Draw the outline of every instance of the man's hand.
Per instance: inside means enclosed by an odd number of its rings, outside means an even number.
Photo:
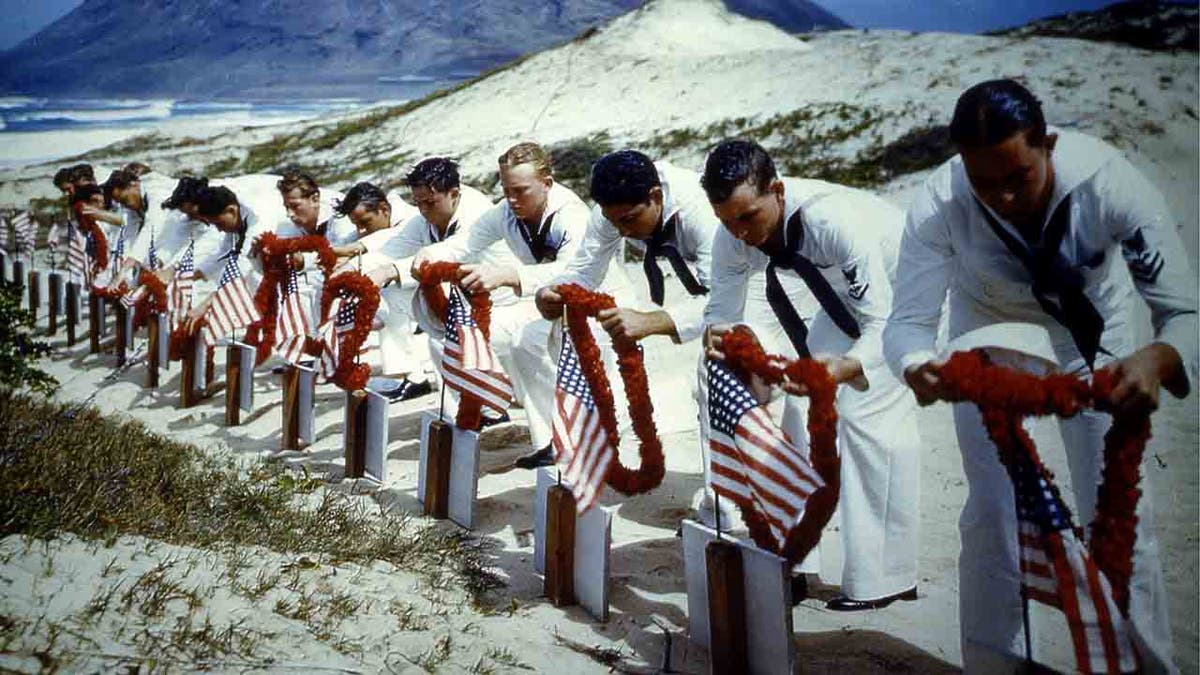
[[[706,357],[710,359],[720,360],[724,360],[724,355],[721,349],[721,343],[722,337],[733,329],[733,324],[724,323],[726,324],[713,324],[706,327],[703,337],[703,343]]]
[[[84,204],[81,210],[82,215],[89,216],[95,219],[115,225],[123,225],[123,220],[119,214],[114,212],[92,206],[88,204]]]
[[[206,314],[210,304],[210,299],[199,305],[192,308],[189,312],[184,325],[185,333],[189,335],[194,334],[204,316]]]
[[[643,312],[626,308],[615,307],[600,311],[596,316],[602,327],[612,338],[623,338],[636,341],[652,335],[672,335],[675,331],[674,323],[667,312],[660,310],[648,312]]]
[[[917,365],[909,366],[904,372],[904,380],[913,391],[919,405],[928,406],[940,400],[953,402],[957,400],[947,396],[939,374],[940,368],[945,364],[944,360],[936,359]]]
[[[251,258],[258,258],[262,252],[262,233],[253,238],[247,255]]]
[[[399,279],[393,264],[387,264],[375,267],[367,271],[366,275],[377,287],[382,288],[387,284],[393,281],[398,281]]]
[[[355,256],[365,252],[365,247],[363,247],[361,243],[356,242],[343,246],[338,246],[330,247],[335,256],[339,258],[346,258]]]
[[[514,268],[505,266],[469,264],[460,266],[460,272],[464,275],[460,281],[460,285],[472,294],[492,291],[501,287],[512,287],[519,294],[520,286],[519,278]]]
[[[1187,394],[1188,385],[1181,358],[1174,348],[1164,343],[1155,342],[1104,368],[1114,378],[1115,386],[1106,400],[1099,402],[1102,408],[1116,414],[1147,414],[1157,409],[1159,400],[1159,388],[1164,387],[1175,396],[1181,398]]]
[[[426,248],[422,248],[413,256],[413,260],[410,271],[410,274],[414,280],[420,281],[418,274],[421,267],[426,263],[435,262],[435,261],[429,254]]]
[[[862,363],[855,358],[830,354],[815,354],[811,357],[825,366],[837,384],[845,383],[858,390],[865,390],[866,386],[860,385],[866,381],[861,379],[863,375]],[[789,394],[800,396],[805,396],[809,394],[808,387],[800,383],[795,383],[785,380],[781,387]]]
[[[543,318],[552,321],[560,318],[563,314],[563,300],[557,290],[557,286],[548,286],[538,290],[535,296],[535,304]]]

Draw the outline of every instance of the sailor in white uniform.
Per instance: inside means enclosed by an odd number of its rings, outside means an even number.
[[[517,461],[516,466],[526,468],[553,464],[551,417],[557,368],[548,348],[551,324],[540,316],[533,299],[537,289],[559,275],[582,242],[590,210],[576,194],[553,179],[548,153],[535,143],[520,143],[508,149],[499,157],[499,174],[506,199],[483,214],[463,236],[455,236],[423,249],[414,261],[414,269],[425,261],[465,261],[463,284],[471,293],[508,288],[521,299],[514,304],[496,307],[492,314],[491,343],[527,414],[533,452]],[[515,259],[515,264],[496,265],[476,262],[496,242],[504,242]]]
[[[883,361],[881,334],[890,310],[897,244],[903,225],[903,212],[875,195],[821,181],[779,178],[768,154],[755,143],[735,139],[718,145],[708,157],[702,184],[723,227],[714,239],[712,259],[712,286],[706,313],[712,344],[719,353],[719,335],[744,319],[750,275],[766,270],[765,296],[774,320],[761,324],[763,345],[791,357],[810,355],[824,361],[837,382],[838,443],[842,460],[840,497],[842,564],[841,593],[826,604],[832,610],[876,609],[899,599],[915,599],[919,482],[919,442],[913,397]],[[794,439],[807,439],[800,397],[786,396],[782,428]],[[803,303],[814,297],[820,308],[810,322],[804,321],[792,297]],[[815,572],[816,556],[810,556],[800,571]]]
[[[1121,383],[1106,406],[1118,412],[1154,409],[1161,386],[1176,396],[1186,395],[1197,374],[1197,282],[1162,196],[1119,152],[1091,136],[1048,129],[1039,103],[1029,91],[1010,79],[979,83],[961,95],[950,129],[960,154],[935,171],[912,203],[901,247],[895,305],[884,336],[887,358],[925,405],[942,398],[932,334],[948,291],[951,338],[1001,321],[1039,324],[1049,332],[1062,370],[1086,375],[1104,367],[1115,371]],[[974,404],[960,403],[954,409],[956,429],[970,492],[959,523],[963,549],[959,561],[960,617],[964,665],[969,672],[1013,671],[1024,654],[1015,508],[1012,486]],[[1147,672],[1174,672],[1165,594],[1150,510],[1152,487],[1144,480],[1135,549],[1130,611]],[[1093,518],[1102,463],[1103,436],[1112,421],[1108,414],[1090,411],[1060,423],[1074,490],[1076,524],[1087,525]],[[1135,290],[1149,307],[1156,335],[1150,344],[1139,344],[1135,323]]]
[[[452,237],[463,236],[493,204],[490,199],[474,188],[461,184],[457,164],[448,158],[429,157],[416,164],[405,178],[418,209],[415,215],[392,227],[366,236],[360,242],[363,253],[363,269],[382,287],[388,314],[382,334],[384,365],[392,364],[389,372],[401,372],[413,379],[412,372],[420,372],[422,365],[431,361],[440,374],[444,331],[443,318],[430,315],[410,274],[415,257],[421,249]],[[492,244],[479,258],[487,264],[515,264],[515,260],[502,243]],[[494,306],[512,305],[516,300],[510,289],[500,288],[490,296]],[[453,413],[457,399],[455,392],[450,391],[449,415]],[[425,347],[414,333],[418,325],[425,334]],[[418,386],[413,395],[429,390],[431,385]],[[398,196],[390,192],[388,204]],[[417,376],[417,383],[425,381]]]

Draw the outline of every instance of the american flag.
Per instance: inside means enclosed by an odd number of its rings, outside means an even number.
[[[553,443],[556,450],[556,463],[563,469],[563,477],[571,487],[576,500],[577,512],[582,513],[589,509],[599,497],[615,454],[614,439],[610,441],[581,368],[576,351],[570,339],[565,339],[559,358],[554,410],[552,415]]]
[[[126,308],[131,308],[138,302],[148,293],[148,289],[144,285],[140,285],[135,288],[122,295],[121,302]],[[147,261],[147,267],[152,270],[159,268],[159,262],[157,258],[154,240],[152,235],[148,250]]]
[[[117,234],[117,242],[112,253],[113,259],[111,268],[115,277],[124,260],[125,236],[126,226],[122,225]]]
[[[287,362],[296,363],[305,356],[304,347],[309,330],[309,324],[303,301],[298,288],[298,276],[295,270],[291,270],[283,287],[283,293],[280,299],[280,309],[276,321],[276,350]]]
[[[12,222],[14,233],[15,246],[18,251],[32,254],[35,245],[36,229],[36,221],[34,221],[28,211],[23,211],[16,215]]]
[[[319,336],[323,343],[320,364],[322,373],[327,379],[332,378],[337,368],[341,350],[342,336],[355,327],[355,319],[358,300],[344,295],[340,295],[332,301],[329,311],[330,319],[319,327]]]
[[[47,245],[51,252],[57,251],[61,243],[62,229],[63,226],[59,223],[54,223],[51,226],[47,234]]]
[[[463,394],[475,398],[482,404],[502,412],[510,406],[514,398],[513,386],[500,365],[488,341],[472,317],[461,290],[451,286],[445,324],[445,339],[442,360],[446,384]]]
[[[153,232],[151,232],[151,237],[148,248],[146,265],[149,269],[154,270],[160,269],[162,266],[162,262],[158,257]]]
[[[745,384],[730,368],[720,361],[708,360],[707,365],[709,407],[711,472],[714,492],[763,515],[779,548],[783,547],[791,530],[800,522],[809,496],[825,484],[802,453],[772,419],[765,405],[760,404]]]
[[[178,323],[182,323],[191,308],[195,273],[194,260],[194,239],[189,244],[176,267],[173,279],[167,289],[168,305],[169,311],[173,312],[178,319]]]
[[[91,282],[91,269],[87,238],[73,222],[69,222],[67,230],[67,263],[68,277],[72,282],[85,285]]]
[[[1130,637],[1130,626],[1120,613],[1114,601],[1109,581],[1096,567],[1073,525],[1070,514],[1042,468],[1026,455],[1015,458],[1008,468],[1016,496],[1022,593],[1025,597],[1060,609],[1065,614],[1072,638],[1078,671],[1082,673],[1116,673],[1137,671],[1138,658]]]
[[[239,257],[235,252],[227,255],[227,261],[220,278],[217,289],[213,294],[211,303],[205,315],[204,340],[210,346],[226,335],[261,318],[253,302],[253,296],[240,272],[237,262]]]

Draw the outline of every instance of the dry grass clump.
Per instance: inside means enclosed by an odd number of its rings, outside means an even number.
[[[231,460],[219,460],[195,448],[148,432],[140,423],[113,421],[95,411],[36,401],[23,395],[0,391],[0,537],[16,534],[48,540],[63,532],[113,543],[119,535],[137,535],[174,544],[205,548],[260,546],[282,553],[303,553],[324,556],[332,563],[384,561],[427,577],[433,586],[460,586],[479,599],[486,590],[500,586],[498,575],[488,568],[486,545],[458,530],[414,523],[408,514],[369,508],[366,500],[318,488],[320,482],[293,474],[276,465],[262,464],[246,472]]]

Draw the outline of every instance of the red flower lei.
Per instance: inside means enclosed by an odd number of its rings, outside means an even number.
[[[165,285],[152,271],[143,269],[138,275],[138,284],[146,288],[147,292],[135,305],[133,322],[135,329],[145,325],[150,314],[161,314],[165,312],[168,304]]]
[[[84,202],[78,202],[73,206],[77,221],[82,229],[93,241],[95,249],[95,256],[93,260],[93,276],[108,268],[108,247],[106,237],[93,216],[83,214]]]
[[[627,398],[627,407],[639,445],[640,464],[637,469],[628,469],[617,460],[611,463],[606,479],[607,484],[626,496],[645,493],[660,485],[665,474],[665,462],[662,445],[657,433],[642,352],[635,341],[622,336],[612,340]],[[588,326],[587,319],[616,306],[612,296],[588,290],[576,284],[568,284],[557,287],[558,294],[562,297],[567,331],[575,348],[581,368],[613,450],[617,450],[619,439],[613,393],[604,369],[599,348]]]
[[[116,287],[111,289],[107,286],[93,285],[91,291],[92,294],[102,299],[113,300],[117,299],[125,295],[129,291],[127,281],[122,280]]]
[[[279,291],[281,284],[286,283],[287,275],[291,270],[291,254],[316,251],[319,264],[328,279],[338,259],[325,236],[313,235],[291,238],[281,238],[273,233],[266,233],[259,239],[260,255],[263,266],[263,278],[254,295],[254,302],[261,318],[247,326],[246,342],[257,346],[256,361],[259,365],[268,357],[276,341],[277,319],[279,308]]]
[[[1105,398],[1115,385],[1108,371],[1096,371],[1090,384],[1072,375],[1055,374],[1040,377],[991,364],[982,351],[956,352],[940,370],[940,377],[951,396],[974,402],[981,410],[989,436],[998,448],[1001,462],[1008,467],[1013,457],[1023,453],[1030,457],[1057,497],[1058,489],[1052,481],[1053,476],[1042,463],[1032,440],[1021,423],[1025,417],[1052,414],[1067,418]],[[1150,431],[1150,415],[1116,416],[1105,438],[1105,462],[1094,517],[1090,526],[1089,551],[1097,567],[1109,579],[1116,605],[1124,617],[1128,617],[1129,584],[1133,569],[1132,558],[1138,520],[1135,511],[1140,495],[1140,466]]]
[[[341,340],[338,364],[330,381],[349,392],[365,388],[370,375],[370,365],[357,363],[357,357],[370,332],[375,315],[380,303],[380,290],[366,275],[352,271],[342,273],[326,281],[321,301],[322,324],[327,320],[334,297],[343,291],[358,299],[355,311],[355,327],[336,339]],[[326,348],[318,341],[317,346],[322,349]]]
[[[170,333],[168,341],[168,359],[174,361],[180,361],[184,359],[188,351],[187,344],[192,335],[185,331],[184,325],[182,324],[173,328]],[[204,325],[203,318],[196,326],[197,331]]]
[[[424,262],[417,271],[421,293],[432,314],[441,317],[444,321],[448,307],[448,299],[441,286],[442,283],[457,283],[462,276],[459,262]],[[458,428],[466,430],[479,430],[482,420],[482,403],[477,399],[467,394],[460,398],[455,424]],[[471,316],[486,339],[490,340],[490,319],[492,306],[489,293],[465,294],[471,306]]]
[[[837,506],[840,492],[840,460],[836,445],[838,417],[835,406],[837,384],[824,365],[811,359],[788,360],[782,356],[766,354],[752,333],[740,325],[723,336],[721,349],[725,355],[724,362],[744,380],[754,374],[770,385],[779,385],[786,381],[807,387],[810,400],[807,427],[810,439],[809,462],[826,484],[809,496],[800,522],[789,533],[782,550],[777,546],[765,518],[748,503],[739,503],[739,509],[751,535],[757,546],[782,556],[792,563],[802,560],[819,541],[823,530]]]

